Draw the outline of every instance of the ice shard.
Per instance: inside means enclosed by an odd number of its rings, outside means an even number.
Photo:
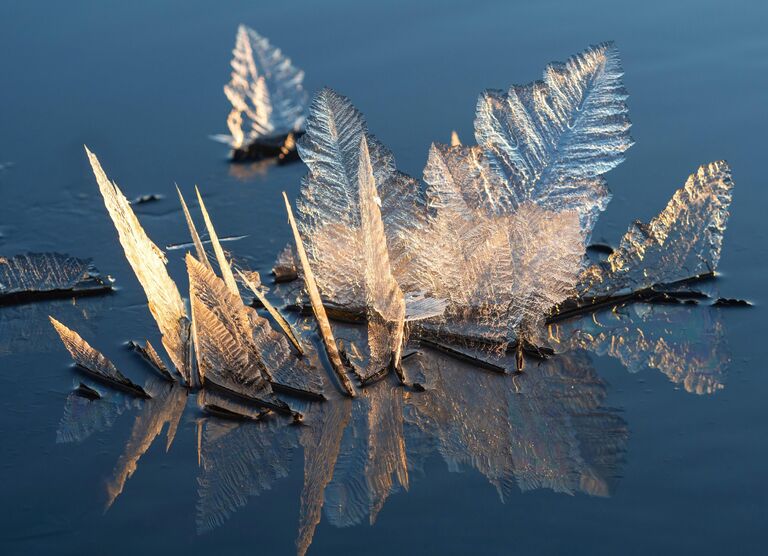
[[[605,260],[593,265],[586,270],[579,286],[580,294],[584,297],[612,295],[622,292],[640,290],[654,285],[667,284],[716,272],[732,196],[733,183],[729,166],[725,161],[717,161],[699,167],[696,173],[690,175],[683,187],[677,190],[663,211],[647,224],[640,222],[633,223],[621,240],[617,249]]]
[[[168,274],[165,255],[150,239],[144,231],[125,197],[115,183],[110,181],[103,170],[96,156],[86,148],[86,151],[107,209],[114,224],[126,257],[143,288],[148,301],[148,305],[162,335],[162,343],[174,366],[188,384],[192,383],[192,376],[190,346],[190,328],[185,307],[175,283]]]
[[[48,317],[64,345],[79,368],[96,378],[131,394],[144,398],[151,397],[142,387],[136,384],[126,377],[116,368],[114,364],[101,353],[93,348],[75,332],[52,317]]]
[[[112,291],[111,280],[101,277],[89,259],[81,259],[58,253],[30,253],[11,257],[0,257],[0,305],[57,297],[72,297]]]
[[[322,385],[315,367],[305,358],[297,359],[291,350],[286,339],[290,339],[299,354],[303,356],[304,350],[287,321],[256,288],[250,278],[244,273],[238,270],[239,276],[256,295],[286,333],[285,337],[272,329],[268,321],[260,316],[252,308],[243,306],[242,299],[231,264],[222,248],[208,212],[198,190],[196,190],[198,201],[214,251],[221,275],[228,291],[227,302],[239,307],[250,320],[252,328],[252,345],[257,351],[262,370],[274,388],[296,394],[322,399]],[[200,263],[214,276],[211,264]],[[189,219],[193,239],[196,234],[193,225]],[[251,277],[258,279],[258,273],[249,273]]]
[[[186,260],[190,283],[190,292],[196,353],[199,371],[205,384],[211,383],[239,395],[250,398],[276,411],[291,413],[290,408],[274,394],[270,382],[270,375],[261,356],[254,334],[254,310],[243,305],[239,297],[228,289],[223,280],[214,275],[212,270],[195,259],[191,254],[187,254]]]

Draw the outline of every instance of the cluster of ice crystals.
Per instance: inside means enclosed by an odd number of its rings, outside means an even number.
[[[235,48],[233,52],[231,81],[223,88],[233,107],[227,121],[231,133],[230,144],[236,149],[260,138],[282,136],[301,129],[304,121],[307,98],[303,85],[304,72],[294,67],[290,59],[252,29],[242,25],[238,29]]]

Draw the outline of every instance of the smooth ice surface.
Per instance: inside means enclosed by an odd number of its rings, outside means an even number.
[[[300,0],[290,5],[236,0],[225,5],[189,0],[162,7],[148,4],[72,2],[0,3],[2,66],[0,156],[16,163],[0,172],[0,253],[61,252],[85,258],[116,279],[117,294],[0,308],[0,432],[3,438],[0,497],[8,506],[0,521],[0,550],[3,554],[74,553],[296,554],[300,526],[308,554],[521,554],[760,554],[767,540],[762,520],[768,499],[767,392],[764,289],[768,261],[764,181],[765,91],[768,87],[765,5],[738,0],[727,9],[715,2],[583,3],[450,2],[325,4]],[[149,191],[164,195],[159,202],[131,206],[148,235],[160,247],[190,241],[173,184],[179,183],[206,242],[191,184],[199,183],[220,238],[248,236],[223,245],[261,274],[273,303],[281,300],[268,273],[279,251],[292,240],[279,192],[296,199],[304,166],[227,165],[224,152],[205,137],[221,128],[231,107],[223,93],[236,27],[242,21],[266,35],[306,69],[305,88],[312,93],[327,84],[353,99],[377,137],[394,152],[399,170],[420,177],[432,142],[447,142],[454,128],[467,147],[473,144],[473,109],[479,91],[538,79],[548,61],[564,59],[596,41],[615,39],[621,54],[636,144],[625,153],[626,161],[604,176],[614,196],[593,230],[592,241],[616,246],[632,220],[650,221],[701,163],[727,158],[737,184],[718,267],[719,296],[745,298],[756,303],[751,309],[666,305],[652,344],[660,335],[677,354],[688,334],[702,345],[690,351],[691,370],[722,367],[721,387],[710,395],[694,395],[653,367],[631,374],[623,363],[652,356],[656,351],[622,357],[590,350],[591,373],[564,383],[574,399],[588,398],[590,380],[599,380],[608,417],[579,443],[568,427],[588,425],[592,412],[572,421],[544,417],[552,407],[543,387],[540,405],[511,394],[534,433],[522,432],[518,460],[531,466],[529,477],[553,476],[549,484],[568,485],[574,496],[544,488],[521,491],[512,483],[502,504],[491,480],[493,448],[478,440],[463,451],[450,433],[442,433],[452,461],[477,454],[478,465],[448,465],[431,444],[405,431],[409,489],[389,494],[372,527],[366,514],[359,525],[336,529],[325,516],[325,480],[335,467],[334,448],[348,426],[343,420],[358,399],[302,407],[306,423],[317,423],[313,410],[328,411],[325,427],[297,426],[300,445],[285,465],[281,456],[273,464],[289,470],[257,496],[250,496],[218,526],[198,536],[198,427],[240,424],[201,412],[192,393],[169,452],[164,430],[144,453],[120,495],[105,514],[106,488],[144,402],[129,405],[107,430],[95,431],[82,443],[55,443],[67,396],[83,377],[70,371],[70,358],[46,317],[52,314],[105,354],[133,381],[143,386],[155,373],[123,343],[147,339],[166,357],[144,293],[122,251],[82,151],[83,142],[91,147],[130,200]],[[525,388],[539,366],[531,361],[521,382],[465,368],[451,370],[448,359],[430,374],[455,387],[456,400],[469,399],[479,381],[501,388]],[[169,271],[184,298],[188,296],[184,256],[191,246],[166,251]],[[403,392],[407,404],[459,411],[463,404],[431,404],[415,392]],[[479,438],[492,428],[457,417],[455,430]],[[575,483],[581,475],[607,478],[609,497],[586,494],[607,491]],[[210,448],[210,462],[225,460],[233,443]],[[561,373],[578,375],[581,363],[569,357]],[[720,322],[714,347],[706,337],[708,323]],[[405,371],[417,381],[416,362],[407,357]],[[440,395],[423,377],[428,394]],[[614,467],[618,443],[622,462]]]

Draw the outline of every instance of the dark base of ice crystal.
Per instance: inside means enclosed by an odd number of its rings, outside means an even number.
[[[232,150],[230,157],[231,162],[255,162],[266,160],[276,159],[278,164],[286,164],[300,160],[294,144],[291,148],[284,147],[289,134],[277,136],[259,139],[241,148],[237,148]],[[292,136],[296,139],[302,136],[305,132],[294,132]]]

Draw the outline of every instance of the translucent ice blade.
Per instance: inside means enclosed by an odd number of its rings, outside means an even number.
[[[620,163],[624,153],[631,145],[626,94],[621,78],[623,74],[616,47],[611,43],[604,43],[590,48],[561,64],[551,64],[545,70],[543,80],[523,86],[513,86],[506,92],[487,90],[478,99],[475,123],[476,140],[490,155],[492,164],[505,179],[507,193],[514,205],[529,200],[546,203],[550,208],[569,203],[574,196],[592,200],[578,207],[583,224],[594,224],[594,215],[604,209],[608,194],[599,177]]]
[[[611,295],[625,289],[638,290],[654,285],[665,284],[715,272],[718,264],[732,196],[733,183],[729,166],[725,161],[717,161],[700,167],[673,196],[664,210],[647,224],[635,222],[623,237],[618,247],[606,260],[592,266],[585,271],[579,290],[582,296]]]
[[[241,279],[275,320],[296,349],[299,354],[303,355],[304,351],[298,338],[295,332],[291,326],[282,315],[277,308],[272,305],[263,293],[259,290],[257,285],[250,281],[243,273],[238,270],[238,273]]]
[[[403,293],[392,275],[383,223],[380,210],[380,201],[377,191],[366,140],[364,135],[361,139],[358,180],[359,184],[359,199],[361,228],[363,241],[363,255],[365,263],[364,275],[365,279],[366,303],[368,310],[385,321],[386,326],[377,329],[386,332],[386,336],[377,338],[378,334],[371,335],[371,327],[369,327],[369,341],[380,342],[388,345],[392,358],[392,363],[395,367],[399,366],[404,334],[405,304]]]
[[[134,383],[126,377],[116,368],[114,364],[101,353],[93,348],[75,332],[52,317],[49,317],[50,321],[76,364],[84,370],[93,375],[126,391],[147,399],[150,395],[140,386]]]
[[[295,221],[291,207],[286,194],[282,192],[289,220],[293,233],[297,252],[304,276],[305,286],[309,295],[313,310],[329,361],[342,386],[349,397],[355,397],[355,390],[345,372],[345,368],[338,351],[329,321],[306,253],[300,233]]]
[[[228,125],[233,138],[232,146],[236,148],[261,137],[283,135],[300,130],[304,122],[307,98],[303,85],[304,72],[294,67],[291,61],[277,48],[271,45],[268,40],[244,25],[239,25],[235,48],[233,52],[231,80],[223,89],[233,108],[228,119]]]
[[[182,194],[177,185],[177,191],[184,214],[196,252],[198,260],[206,266],[210,267],[210,263],[195,225]]]
[[[85,148],[107,209],[118,233],[126,257],[143,288],[148,301],[148,305],[162,335],[162,343],[175,367],[189,384],[191,377],[189,347],[189,323],[183,301],[175,284],[167,272],[165,255],[149,238],[144,231],[125,197],[114,182],[110,182],[95,155]]]
[[[240,294],[229,261],[228,261],[219,241],[218,236],[215,230],[198,188],[196,185],[195,189],[200,209],[203,215],[206,226],[219,267],[220,272],[228,289],[234,295],[240,298]]]

